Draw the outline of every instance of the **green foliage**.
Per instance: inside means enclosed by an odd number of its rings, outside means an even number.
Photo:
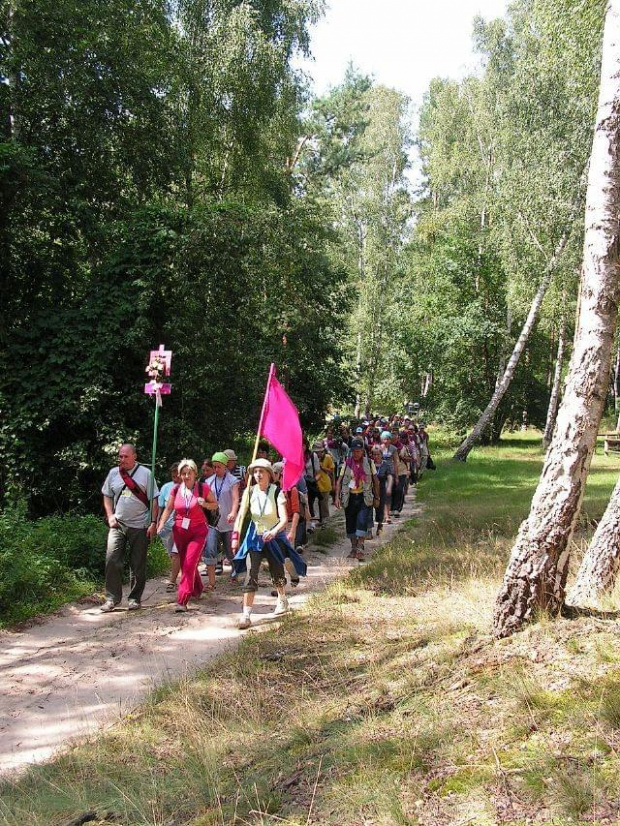
[[[33,521],[27,518],[25,502],[21,501],[14,507],[0,513],[0,626],[28,619],[38,614],[52,610],[67,602],[92,593],[103,584],[107,531],[104,521],[94,516],[52,516]],[[147,570],[149,576],[159,575],[168,568],[167,554],[158,540],[149,547]]]
[[[391,366],[391,340],[396,328],[393,309],[401,270],[401,254],[411,210],[406,172],[411,141],[407,99],[400,92],[373,83],[350,67],[342,84],[316,102],[308,125],[313,140],[303,144],[305,154],[301,167],[301,184],[330,210],[337,232],[337,245],[333,250],[333,259],[346,273],[355,293],[355,305],[342,329],[347,362],[356,384],[356,408],[361,404],[368,410],[375,404],[393,404],[395,400]]]
[[[474,41],[483,58],[483,73],[459,82],[437,79],[431,83],[420,117],[418,140],[423,176],[422,197],[416,205],[417,223],[408,254],[407,276],[403,281],[403,295],[415,294],[411,314],[402,314],[397,355],[401,373],[409,363],[406,396],[416,396],[420,387],[431,388],[426,403],[438,418],[463,432],[475,422],[493,394],[549,261],[564,234],[569,240],[544,303],[538,325],[491,427],[490,437],[497,440],[505,423],[519,419],[525,409],[530,423],[542,426],[545,421],[560,318],[573,319],[581,252],[583,212],[573,208],[584,188],[583,174],[590,150],[597,96],[604,3],[557,2],[552,5],[534,0],[519,0],[511,5],[505,20],[475,21]]]
[[[310,198],[301,198],[287,164],[299,131],[304,92],[290,62],[294,53],[307,47],[307,27],[321,10],[316,0],[251,2],[183,0],[170,4],[162,0],[40,3],[18,0],[0,20],[0,127],[0,254],[2,261],[0,351],[6,371],[0,398],[0,486],[7,501],[24,492],[35,516],[73,508],[99,510],[99,487],[120,441],[137,441],[143,460],[151,447],[153,404],[142,392],[147,352],[163,341],[174,351],[173,395],[166,401],[161,430],[161,467],[183,454],[198,458],[243,439],[256,427],[268,366],[274,360],[308,427],[320,423],[336,386],[345,399],[349,391],[341,364],[340,333],[350,298],[342,269],[332,263],[334,238],[328,216]]]
[[[27,521],[23,504],[0,514],[0,622],[4,624],[26,619],[44,610],[53,609],[65,601],[93,591],[96,578],[100,580],[105,556],[105,540],[106,530],[101,520],[91,517],[66,519],[50,518],[35,523]]]

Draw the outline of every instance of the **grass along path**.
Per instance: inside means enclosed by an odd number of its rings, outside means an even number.
[[[620,797],[620,624],[615,620],[588,619],[545,621],[510,639],[496,642],[489,635],[493,601],[517,524],[525,514],[541,463],[541,450],[531,441],[516,438],[504,447],[477,450],[465,466],[442,460],[438,472],[421,484],[425,515],[344,581],[338,581],[272,632],[246,635],[236,651],[212,662],[203,672],[158,690],[132,718],[90,743],[0,789],[0,824],[62,824],[84,812],[111,813],[126,826],[206,826],[210,824],[436,824],[617,823]],[[583,534],[577,538],[577,550],[602,510],[618,471],[618,460],[597,457],[586,499]]]

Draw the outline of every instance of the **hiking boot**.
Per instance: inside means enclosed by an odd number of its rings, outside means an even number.
[[[111,600],[106,600],[104,604],[100,608],[100,613],[106,613],[114,611],[117,605]]]
[[[273,612],[274,616],[282,615],[290,610],[290,608],[287,597],[285,596],[279,597]]]
[[[135,599],[131,599],[128,603],[128,609],[129,611],[133,611],[141,609],[141,603]]]
[[[244,614],[239,622],[237,627],[241,630],[245,630],[251,627],[252,624],[250,615]]]

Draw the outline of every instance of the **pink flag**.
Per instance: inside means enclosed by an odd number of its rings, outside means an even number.
[[[282,490],[289,490],[296,484],[303,472],[305,463],[302,439],[302,432],[297,409],[284,389],[275,376],[275,369],[271,370],[265,398],[265,405],[262,420],[261,435],[265,437],[283,457],[284,463],[284,469],[282,483]]]

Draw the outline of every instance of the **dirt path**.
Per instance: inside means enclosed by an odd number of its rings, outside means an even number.
[[[243,633],[235,627],[240,615],[241,596],[240,587],[229,583],[226,576],[218,578],[217,590],[192,604],[187,614],[174,614],[175,595],[165,593],[165,577],[148,581],[141,611],[129,613],[125,609],[102,615],[96,606],[73,604],[25,630],[0,633],[0,692],[2,712],[0,716],[0,774],[11,774],[33,763],[43,761],[62,749],[112,723],[133,709],[153,687],[196,669],[212,658],[234,646]],[[350,546],[342,537],[323,554],[311,546],[305,554],[309,573],[290,597],[292,609],[298,608],[312,595],[359,563],[345,558]],[[259,628],[272,624],[270,615],[276,602],[266,587],[258,592],[253,617],[254,627]],[[386,527],[382,537],[366,543],[370,553],[393,536],[396,530],[415,513],[414,494],[409,494],[401,519]],[[344,537],[343,515],[337,512],[328,523]]]

